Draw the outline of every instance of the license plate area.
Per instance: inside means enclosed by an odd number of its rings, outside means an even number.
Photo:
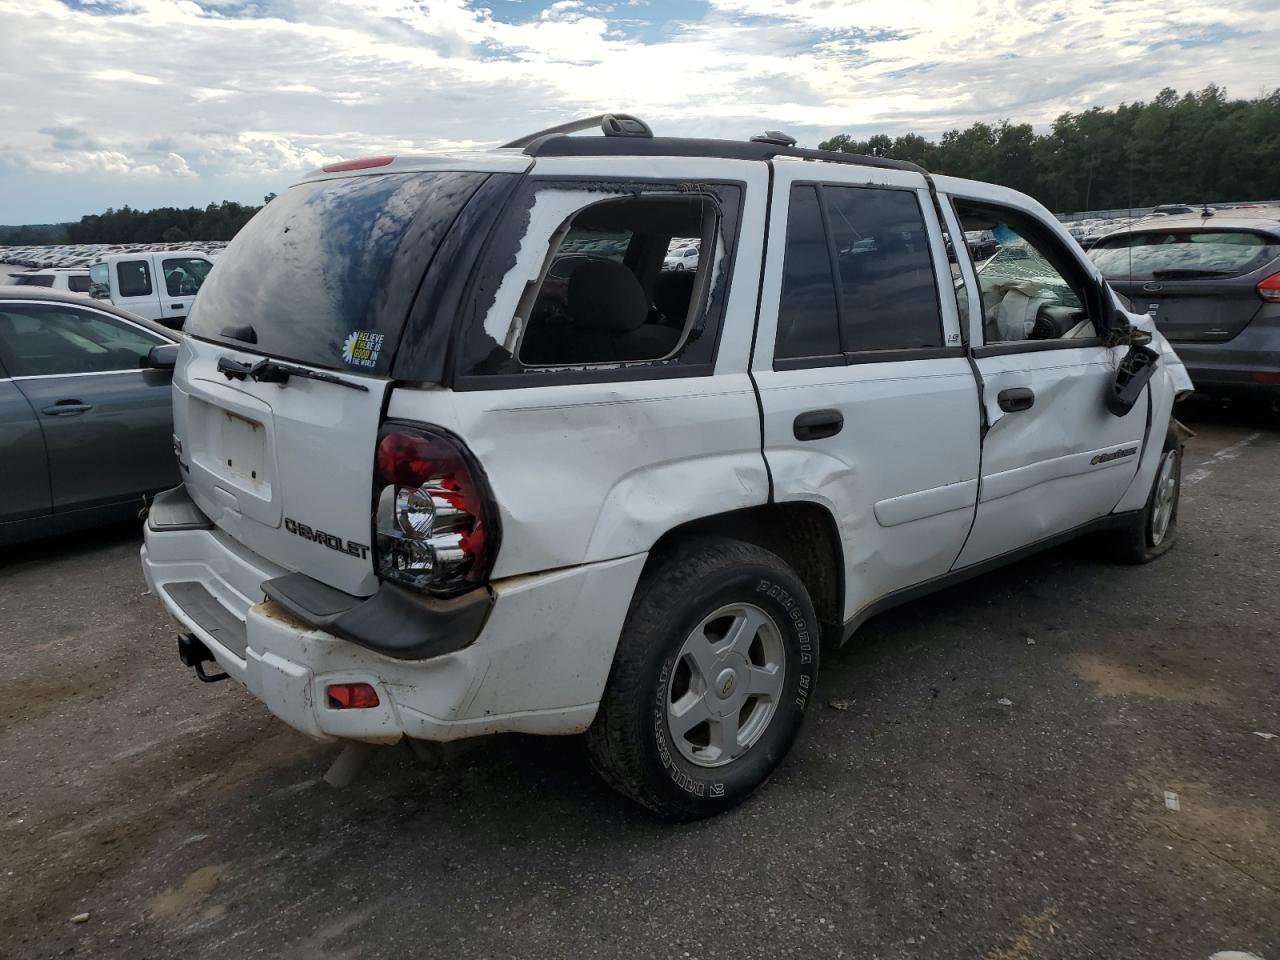
[[[223,409],[219,435],[217,473],[237,486],[265,499],[270,498],[270,480],[267,469],[266,448],[266,429],[262,422]]]

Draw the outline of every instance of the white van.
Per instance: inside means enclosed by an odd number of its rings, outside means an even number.
[[[440,742],[500,732],[585,734],[594,765],[617,790],[672,818],[707,816],[743,800],[785,756],[815,698],[821,645],[838,646],[875,613],[1088,531],[1109,533],[1108,557],[1146,563],[1175,540],[1183,436],[1171,416],[1175,396],[1192,388],[1181,362],[1146,316],[1126,311],[1093,264],[1043,206],[1013,189],[930,174],[911,163],[803,149],[778,133],[749,142],[656,138],[635,118],[611,116],[602,138],[543,133],[486,153],[347,161],[315,172],[271,202],[231,243],[192,312],[173,379],[175,448],[185,484],[158,496],[148,517],[141,565],[156,596],[182,625],[178,653],[206,679],[234,678],[289,724],[314,737],[390,744],[406,737]],[[965,243],[947,244],[973,230],[992,230],[1019,251],[979,272]],[[705,252],[692,272],[665,268],[666,251],[697,239]]]
[[[197,251],[164,251],[131,253],[110,255],[90,267],[91,295],[109,302],[138,316],[158,322],[173,329],[181,329],[199,290],[213,265],[209,257]]]

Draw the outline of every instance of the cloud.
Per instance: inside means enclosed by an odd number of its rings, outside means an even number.
[[[47,184],[52,205],[66,177],[91,175],[205,202],[234,182],[251,198],[283,187],[305,170],[340,157],[426,149],[443,144],[495,144],[578,115],[621,109],[644,116],[661,133],[742,137],[766,128],[787,130],[810,145],[835,132],[930,132],[1006,117],[1045,125],[1061,112],[1151,97],[1164,85],[1188,89],[1213,81],[1245,96],[1273,77],[1280,30],[1262,0],[1228,0],[1213,6],[1169,5],[1166,0],[970,0],[655,0],[646,4],[576,0],[123,0],[0,0],[0,166],[25,172],[24,183]],[[0,223],[43,200],[28,190],[0,192]]]

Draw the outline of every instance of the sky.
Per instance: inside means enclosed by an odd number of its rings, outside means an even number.
[[[1280,23],[1273,0],[1220,0],[1213,4],[1180,4],[1162,0],[394,0],[0,0],[0,224],[58,222],[114,206],[201,205],[226,198],[255,203],[323,163],[364,155],[490,146],[577,117],[612,111],[641,115],[660,134],[744,138],[766,129],[783,129],[808,146],[836,133],[919,132],[931,137],[978,120],[1029,122],[1043,130],[1059,113],[1152,98],[1163,86],[1185,91],[1216,82],[1234,96],[1252,97],[1280,86]]]

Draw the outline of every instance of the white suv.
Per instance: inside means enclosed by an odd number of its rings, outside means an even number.
[[[615,788],[671,818],[706,816],[738,803],[783,759],[814,696],[820,646],[835,647],[875,612],[1083,532],[1107,529],[1124,558],[1144,561],[1167,549],[1176,531],[1181,439],[1170,408],[1191,382],[1147,317],[1128,313],[1056,220],[1031,198],[997,186],[930,175],[909,163],[800,149],[780,134],[742,142],[655,138],[633,117],[610,116],[600,137],[572,137],[573,125],[484,153],[339,162],[313,174],[265,207],[231,244],[191,311],[174,379],[175,446],[185,483],[153,503],[141,557],[148,583],[183,628],[179,653],[206,678],[211,660],[295,728],[317,737],[392,744],[404,737],[442,741],[500,732],[586,735],[595,766]],[[966,230],[992,230],[1003,253],[979,273],[960,242]],[[706,251],[693,273],[662,269],[673,240]]]

